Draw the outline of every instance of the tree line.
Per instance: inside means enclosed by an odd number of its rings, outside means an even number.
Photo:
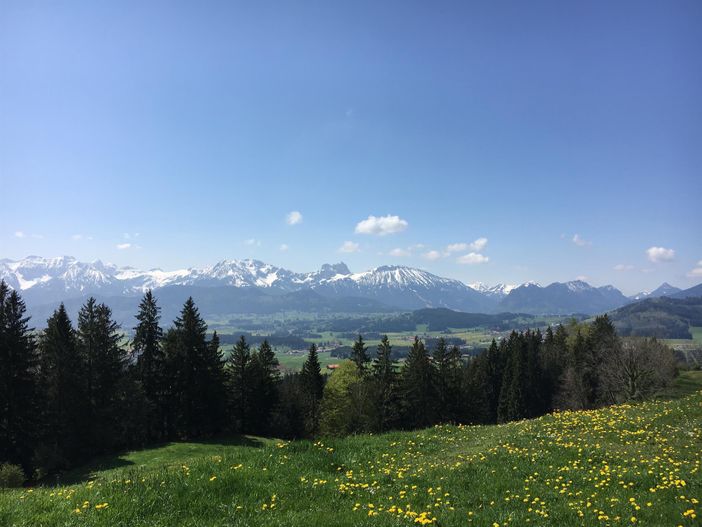
[[[315,343],[310,346],[302,371],[281,376],[276,356],[266,339],[253,349],[241,335],[225,360],[216,331],[211,335],[192,298],[188,298],[170,329],[162,329],[159,304],[149,290],[141,300],[131,341],[127,341],[107,306],[90,297],[80,309],[75,327],[62,303],[47,321],[46,329],[36,334],[30,327],[25,305],[19,294],[0,281],[0,462],[18,464],[27,475],[37,478],[80,464],[93,456],[164,441],[207,438],[223,434],[248,434],[293,438],[419,428],[439,423],[493,423],[535,417],[556,409],[584,409],[647,396],[670,382],[676,372],[672,350],[654,339],[621,340],[607,316],[598,317],[592,324],[576,324],[533,331],[515,332],[468,361],[457,347],[440,338],[430,349],[416,336],[402,364],[393,357],[392,345],[385,335],[372,353],[360,334],[352,346],[351,357],[329,376],[323,375]]]

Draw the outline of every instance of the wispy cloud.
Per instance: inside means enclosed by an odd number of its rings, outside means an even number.
[[[127,242],[125,243],[121,243],[116,245],[116,248],[119,250],[126,250],[131,248],[132,246],[132,244]]]
[[[484,237],[481,237],[470,243],[461,242],[450,244],[446,247],[445,252],[447,256],[454,253],[467,251],[476,252],[481,252],[487,245],[488,239]]]
[[[423,257],[424,258],[428,260],[433,261],[440,259],[442,255],[439,251],[434,250],[430,250],[422,255]]]
[[[411,251],[407,249],[397,248],[391,250],[388,254],[391,256],[396,257],[406,257],[411,256]]]
[[[652,246],[646,250],[648,260],[654,263],[668,262],[674,260],[675,256],[675,251],[672,249],[662,247]]]
[[[691,278],[702,278],[702,260],[699,260],[696,265],[691,271],[687,273],[687,276]]]
[[[338,250],[338,252],[345,253],[355,253],[360,252],[360,248],[359,244],[351,241],[345,241]]]
[[[458,263],[472,265],[477,264],[481,264],[489,262],[489,257],[479,253],[471,252],[459,257],[457,260]]]
[[[576,245],[580,247],[587,247],[592,245],[592,242],[584,239],[581,235],[576,233],[577,234],[574,234],[572,238],[572,242]]]
[[[302,214],[298,211],[294,210],[296,211],[292,211],[286,215],[286,223],[289,225],[296,225],[302,223],[303,219],[303,218]]]
[[[286,252],[289,250],[289,246],[286,244],[284,243],[280,245],[279,250],[282,252]]]
[[[257,239],[253,238],[249,238],[251,239],[244,240],[244,244],[248,246],[252,246],[259,247],[261,246],[261,241]]]
[[[626,271],[630,271],[634,269],[634,266],[629,264],[618,264],[613,267],[614,271],[619,271],[621,272]]]
[[[356,226],[354,231],[358,234],[368,234],[384,236],[385,235],[392,234],[404,231],[408,226],[408,222],[395,215],[389,215],[378,217],[371,215],[367,219],[360,221]]]
[[[44,237],[43,235],[34,233],[30,234],[28,234],[24,231],[18,230],[19,231],[15,231],[14,236],[21,239],[25,238],[30,237],[34,239],[43,239]]]

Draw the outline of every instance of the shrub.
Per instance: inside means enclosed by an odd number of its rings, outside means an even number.
[[[26,479],[23,471],[20,466],[7,463],[0,465],[0,488],[12,488],[21,487]]]

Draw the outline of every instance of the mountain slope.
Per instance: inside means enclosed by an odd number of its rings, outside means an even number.
[[[528,283],[514,289],[498,304],[498,308],[502,311],[527,313],[532,314],[567,314],[576,313],[593,314],[609,310],[626,304],[630,301],[617,289],[612,286],[593,287],[582,281],[572,281],[564,283],[553,283],[545,287],[535,283]]]
[[[491,287],[478,283],[467,285],[457,280],[440,277],[424,270],[402,266],[382,266],[353,274],[344,263],[325,264],[318,271],[299,273],[252,259],[242,260],[223,260],[211,266],[167,271],[156,269],[145,271],[129,267],[119,267],[99,261],[84,263],[72,257],[45,258],[31,256],[19,261],[0,260],[0,275],[12,288],[19,289],[30,307],[95,296],[110,298],[139,296],[148,289],[163,290],[171,286],[265,291],[273,295],[306,291],[313,291],[321,297],[334,300],[353,299],[331,304],[337,306],[344,304],[356,309],[362,308],[377,311],[379,307],[406,310],[442,307],[460,311],[488,313],[502,311],[536,314],[592,314],[620,307],[631,301],[613,286],[593,287],[582,281],[549,284],[545,288],[531,282],[517,286],[501,284]],[[296,298],[284,297],[276,304],[280,310],[300,309]],[[678,294],[670,284],[664,284],[650,295]],[[225,301],[217,303],[221,308],[239,312],[242,304],[234,298],[229,309]],[[373,301],[363,306],[358,303],[358,298]],[[255,302],[250,309],[262,309]],[[308,309],[317,305],[315,297]]]
[[[608,313],[620,335],[625,336],[641,336],[663,338],[691,339],[690,326],[702,326],[702,297],[692,297],[680,299],[665,297],[650,298],[617,309]]]

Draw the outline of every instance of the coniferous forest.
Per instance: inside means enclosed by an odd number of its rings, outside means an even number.
[[[555,410],[595,408],[619,402],[642,399],[669,384],[677,372],[672,350],[655,339],[620,339],[607,315],[598,317],[590,324],[575,324],[512,333],[475,358],[468,359],[442,338],[430,349],[416,336],[407,357],[401,364],[392,358],[392,343],[385,336],[376,349],[369,349],[360,334],[353,346],[351,360],[345,361],[331,376],[323,375],[314,343],[300,372],[281,375],[275,354],[266,340],[253,349],[242,336],[224,356],[217,333],[210,333],[192,298],[188,298],[173,324],[164,329],[157,300],[149,290],[140,303],[131,339],[126,341],[108,306],[88,298],[73,322],[62,304],[48,320],[44,331],[34,332],[19,293],[0,281],[0,463],[20,466],[25,478],[38,479],[83,463],[96,456],[166,441],[201,439],[237,434],[297,438],[421,428],[440,423],[498,423],[536,417]]]

